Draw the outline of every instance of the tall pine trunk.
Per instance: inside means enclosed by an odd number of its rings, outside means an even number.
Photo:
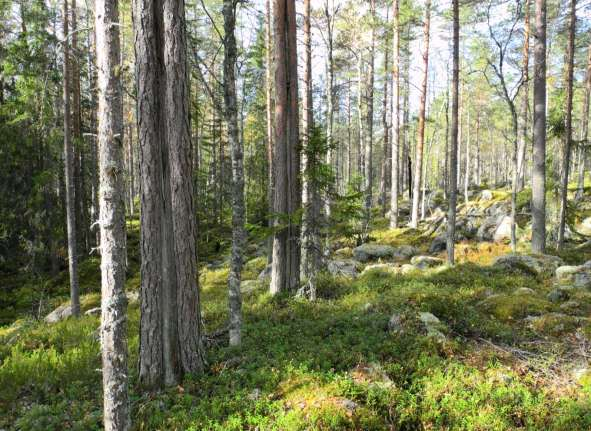
[[[575,41],[576,19],[576,0],[570,0],[569,29],[567,51],[566,72],[565,76],[566,84],[565,130],[564,145],[563,149],[562,162],[561,195],[561,201],[559,217],[559,226],[557,244],[558,249],[563,248],[565,234],[567,210],[568,187],[572,142],[572,121],[573,87],[574,57]]]
[[[101,242],[101,338],[103,373],[104,426],[106,431],[126,431],[130,426],[128,394],[127,341],[127,301],[124,290],[126,274],[124,179],[123,154],[123,112],[121,87],[117,70],[120,60],[119,19],[118,0],[97,0],[95,5],[98,82],[98,120],[100,228]]]
[[[400,99],[399,95],[400,91],[400,33],[399,0],[393,0],[393,32],[392,87],[392,118],[391,122],[392,126],[391,147],[391,171],[390,210],[390,227],[395,229],[398,225],[398,203],[400,184],[399,161],[400,145]]]
[[[64,0],[63,5],[64,50],[63,75],[63,98],[64,118],[63,122],[64,134],[64,177],[65,185],[68,256],[70,284],[70,295],[72,312],[74,316],[80,316],[80,306],[78,272],[77,239],[76,230],[76,204],[74,170],[74,157],[75,157],[71,134],[70,89],[70,50],[69,15],[68,0]]]
[[[423,152],[425,136],[425,117],[427,90],[429,50],[430,28],[430,14],[431,0],[426,0],[425,7],[424,33],[423,42],[423,64],[421,90],[419,109],[416,155],[413,183],[411,222],[411,227],[418,228],[419,207],[420,197],[420,190],[422,174]]]
[[[546,165],[545,161],[546,157],[546,0],[535,0],[536,34],[534,48],[534,93],[533,134],[533,162],[532,185],[532,240],[531,245],[533,253],[544,253],[546,244],[546,192],[545,188]]]
[[[528,119],[529,93],[529,47],[530,25],[530,16],[529,11],[530,0],[526,0],[524,7],[524,32],[523,57],[522,71],[523,79],[523,92],[521,100],[521,123],[519,128],[518,145],[518,153],[517,166],[519,178],[518,179],[518,190],[523,190],[525,179],[525,159],[527,143]]]
[[[449,183],[449,196],[447,228],[446,246],[448,263],[452,266],[455,262],[455,233],[457,190],[457,159],[458,137],[458,112],[459,90],[459,0],[452,0],[453,31],[452,74],[452,103],[450,144]]]
[[[589,112],[591,93],[591,43],[588,48],[587,67],[585,81],[585,89],[582,112],[581,129],[581,135],[582,145],[580,151],[580,157],[578,177],[577,195],[577,199],[581,199],[583,197],[585,174],[585,169],[588,144]]]
[[[364,158],[364,170],[365,172],[364,195],[365,225],[364,236],[368,235],[371,216],[371,210],[373,198],[373,128],[374,76],[375,48],[375,0],[370,0],[371,25],[370,34],[370,55],[368,69],[367,98],[367,136],[365,141]]]
[[[242,143],[239,136],[237,116],[237,106],[235,74],[237,53],[235,33],[236,0],[224,0],[223,6],[224,28],[224,90],[225,114],[231,151],[233,184],[232,191],[232,245],[230,270],[228,278],[228,286],[230,325],[229,340],[231,346],[241,345],[241,296],[240,287],[243,262],[243,251],[246,237],[244,228],[245,218],[244,192],[243,152]]]
[[[302,230],[302,268],[307,284],[305,292],[310,300],[316,300],[316,277],[320,264],[320,242],[318,233],[319,213],[320,206],[317,174],[318,149],[312,146],[313,114],[311,43],[310,18],[310,0],[304,0],[304,21],[303,25],[304,35],[304,70],[303,117],[303,130],[302,139],[304,151],[303,156],[304,171],[303,186],[303,204],[304,208]]]
[[[301,196],[299,181],[300,170],[299,149],[297,62],[295,0],[274,0],[273,14],[275,67],[275,117],[274,180],[274,211],[277,215],[274,221],[275,230],[273,242],[273,255],[270,290],[273,295],[284,290],[296,290],[299,286],[300,263],[299,228],[295,219],[300,206]]]

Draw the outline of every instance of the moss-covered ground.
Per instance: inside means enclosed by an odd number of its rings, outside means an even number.
[[[319,278],[319,299],[313,303],[285,295],[270,297],[263,282],[244,297],[244,335],[241,349],[229,348],[224,337],[207,340],[208,367],[204,375],[188,376],[183,385],[158,393],[141,393],[137,386],[139,304],[129,304],[129,355],[132,422],[136,430],[591,430],[591,374],[588,363],[591,352],[591,292],[572,291],[570,309],[547,300],[546,295],[553,287],[551,279],[523,273],[512,273],[489,266],[494,258],[509,251],[507,244],[464,242],[458,244],[458,265],[407,274],[373,270],[355,279],[336,278],[324,273]],[[102,402],[99,345],[97,340],[98,316],[85,316],[49,325],[33,318],[28,305],[19,310],[19,318],[0,328],[0,430],[101,430]],[[227,318],[226,265],[215,269],[201,268],[202,308],[206,332],[213,333],[224,326]],[[371,236],[376,242],[393,245],[412,244],[426,251],[430,240],[409,229],[389,230],[383,220],[377,220]],[[407,324],[402,331],[389,331],[388,322],[393,313],[409,316],[428,311],[440,319],[445,339],[429,336],[419,325]],[[99,305],[98,259],[92,258],[83,263],[83,311]],[[130,268],[127,289],[138,290],[137,224],[129,224]],[[51,307],[67,299],[67,273],[43,282]],[[265,258],[250,256],[243,279],[255,279],[266,264]],[[566,250],[563,257],[573,264],[591,259],[591,249]],[[520,288],[533,289],[525,294],[518,292]],[[28,291],[18,291],[19,295],[33,294]]]

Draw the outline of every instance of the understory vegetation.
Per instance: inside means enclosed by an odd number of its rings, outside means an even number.
[[[270,296],[267,280],[258,277],[267,264],[264,240],[252,241],[248,248],[251,254],[243,272],[243,280],[251,280],[243,290],[243,344],[239,349],[227,347],[227,260],[212,254],[200,270],[203,321],[207,335],[207,369],[203,375],[188,377],[182,385],[155,394],[138,391],[139,305],[135,294],[139,288],[137,245],[139,235],[137,221],[128,221],[129,271],[127,284],[131,415],[134,430],[375,430],[460,429],[483,430],[541,429],[548,430],[583,430],[591,428],[591,373],[586,366],[591,350],[591,291],[570,290],[568,302],[556,303],[547,298],[554,285],[551,275],[534,275],[525,271],[508,271],[491,265],[496,257],[510,252],[509,244],[466,240],[458,243],[458,264],[402,274],[377,265],[352,279],[323,273],[318,278],[318,299],[314,302],[284,294]],[[101,363],[98,337],[99,315],[83,313],[100,305],[98,258],[86,259],[81,271],[83,317],[48,324],[33,317],[39,308],[43,313],[67,300],[67,274],[29,284],[13,292],[18,298],[12,310],[21,317],[0,329],[0,428],[14,430],[99,430],[102,425]],[[426,251],[431,239],[421,230],[384,228],[386,221],[376,217],[369,239],[379,244],[397,245],[412,244]],[[591,260],[590,245],[575,251],[566,249],[562,257],[571,265]],[[419,313],[430,313],[438,318],[437,331],[425,330]],[[342,247],[337,253],[347,254],[355,239],[334,238]],[[43,291],[43,304],[29,300]]]

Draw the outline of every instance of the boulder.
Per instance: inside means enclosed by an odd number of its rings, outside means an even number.
[[[395,333],[403,333],[408,328],[415,328],[424,333],[428,336],[433,337],[439,340],[445,340],[444,332],[446,331],[446,327],[436,316],[429,312],[407,313],[402,314],[395,312],[390,318],[388,324],[388,331]]]
[[[362,262],[367,262],[367,261],[393,257],[394,252],[394,248],[388,245],[374,244],[366,243],[353,249],[353,255],[356,260]]]
[[[397,261],[408,260],[420,252],[416,247],[409,245],[403,245],[398,247],[394,248],[392,255],[393,259]]]
[[[576,310],[580,307],[580,303],[576,301],[572,300],[569,300],[560,305],[560,309],[564,311],[569,311],[571,312]]]
[[[514,295],[535,295],[535,291],[533,289],[525,287],[522,287],[515,290]]]
[[[263,281],[271,277],[272,266],[273,265],[269,264],[259,273],[258,278],[259,281]]]
[[[588,261],[586,264],[577,266],[561,266],[556,269],[556,278],[559,285],[577,288],[591,289],[591,265]]]
[[[393,264],[389,263],[378,263],[376,264],[371,264],[366,266],[361,273],[361,275],[363,275],[371,271],[393,272],[396,272],[399,268]]]
[[[404,275],[404,274],[408,274],[417,270],[419,269],[415,266],[411,264],[403,264],[400,268],[400,273]]]
[[[65,319],[72,316],[72,308],[70,304],[62,304],[47,315],[44,319],[46,323],[55,323]]]
[[[591,217],[588,217],[582,220],[582,221],[577,227],[578,232],[583,235],[587,236],[591,236]]]
[[[419,312],[418,317],[419,321],[423,324],[428,336],[430,336],[440,340],[444,340],[445,336],[442,331],[446,327],[441,322],[436,316],[429,312]]]
[[[493,194],[491,190],[483,190],[480,194],[480,199],[484,201],[489,201],[493,199]]]
[[[101,314],[101,307],[95,307],[88,310],[83,314],[87,315],[97,315]]]
[[[352,249],[349,247],[343,247],[334,251],[334,255],[337,257],[342,258],[351,258],[352,254]]]
[[[547,294],[547,299],[551,302],[556,303],[564,301],[568,299],[569,295],[567,291],[563,289],[554,289]]]
[[[444,264],[444,260],[439,258],[428,256],[414,256],[411,260],[411,264],[415,267],[419,269],[424,269],[439,266]]]
[[[241,292],[243,295],[247,295],[255,291],[260,285],[258,281],[256,280],[245,280],[240,283],[240,288]]]
[[[498,225],[499,216],[494,215],[487,218],[483,221],[478,229],[476,234],[476,238],[480,241],[492,241]]]
[[[355,262],[351,260],[332,260],[327,262],[327,268],[328,272],[334,276],[341,276],[353,278],[357,276],[357,267]]]
[[[429,249],[429,253],[438,253],[443,251],[446,250],[446,237],[444,236],[438,236],[432,241],[430,246]]]
[[[557,268],[563,264],[562,259],[556,256],[548,255],[533,255],[507,254],[497,258],[493,264],[494,267],[504,269],[510,271],[518,271],[545,276],[551,275]]]
[[[511,238],[511,229],[512,219],[508,216],[503,216],[497,224],[493,236],[493,240],[496,242],[500,242]]]

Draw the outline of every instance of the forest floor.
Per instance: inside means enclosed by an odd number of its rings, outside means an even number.
[[[591,290],[570,288],[557,295],[554,274],[545,265],[537,272],[524,265],[506,266],[492,265],[496,258],[511,251],[508,244],[473,240],[462,240],[458,246],[458,264],[452,268],[442,265],[421,270],[382,259],[381,264],[362,271],[364,264],[356,263],[359,274],[353,277],[322,274],[318,281],[318,301],[312,302],[286,295],[272,297],[259,274],[266,266],[266,258],[251,256],[245,267],[243,301],[244,327],[242,348],[227,348],[227,336],[207,338],[208,368],[203,376],[189,376],[182,385],[157,394],[144,394],[137,391],[138,334],[139,306],[132,293],[129,308],[130,384],[133,428],[139,430],[415,430],[426,429],[505,430],[591,430]],[[102,400],[98,334],[99,316],[94,314],[50,324],[24,316],[0,328],[0,430],[100,430]],[[201,268],[203,320],[208,334],[224,327],[227,319],[227,264],[221,263]],[[435,233],[429,234],[427,223],[418,231],[386,228],[385,219],[376,219],[370,238],[377,244],[394,246],[412,245],[426,255]],[[98,258],[91,258],[82,264],[83,313],[100,305]],[[129,222],[130,272],[126,288],[131,292],[139,290],[138,255],[138,225],[136,220]],[[67,299],[67,273],[42,283],[52,307]],[[566,264],[581,264],[591,259],[591,245],[561,253]],[[349,259],[353,252],[344,241],[336,255]],[[38,287],[26,284],[20,291],[21,296],[38,291]],[[430,256],[443,257],[443,251]]]

